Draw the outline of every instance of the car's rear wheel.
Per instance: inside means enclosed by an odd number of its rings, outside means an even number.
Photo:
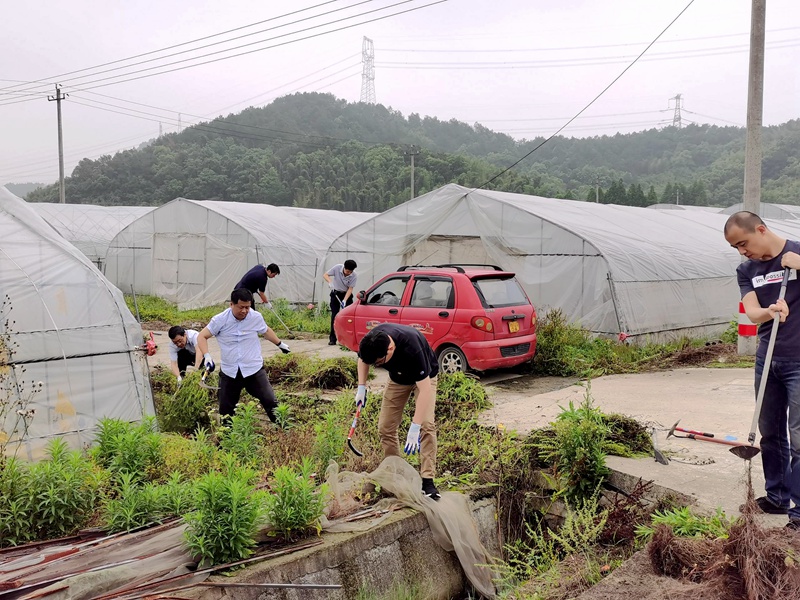
[[[468,369],[468,364],[464,353],[458,348],[454,346],[450,346],[443,349],[439,354],[438,359],[439,369],[441,373],[453,374],[459,372],[466,372]]]

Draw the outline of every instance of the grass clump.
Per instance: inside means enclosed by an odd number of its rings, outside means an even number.
[[[334,390],[352,387],[357,382],[357,361],[353,358],[347,356],[324,359],[320,359],[297,354],[276,354],[265,359],[264,364],[270,381],[278,386],[296,390]]]
[[[203,374],[199,371],[188,372],[183,379],[181,386],[177,386],[176,379],[171,373],[167,374],[169,381],[165,383],[163,389],[173,391],[157,394],[157,418],[161,430],[166,432],[191,433],[201,428],[208,428],[210,424],[209,410],[217,404],[216,399],[209,390],[199,385]],[[216,374],[212,373],[207,378],[207,384],[212,386],[216,385]]]
[[[652,538],[657,528],[661,525],[669,527],[675,536],[682,537],[720,539],[726,539],[732,526],[736,523],[737,519],[728,517],[722,509],[718,507],[712,515],[708,516],[696,514],[687,507],[683,506],[661,511],[656,511],[651,515],[651,524],[642,524],[636,530],[637,539],[641,542],[647,542]]]

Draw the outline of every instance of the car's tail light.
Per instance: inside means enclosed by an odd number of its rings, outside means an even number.
[[[477,329],[488,333],[492,333],[494,328],[492,321],[488,318],[484,316],[476,316],[471,319],[471,326]]]

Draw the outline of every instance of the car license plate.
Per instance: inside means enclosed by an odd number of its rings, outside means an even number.
[[[511,333],[515,333],[519,331],[520,327],[519,322],[518,320],[514,320],[509,322],[509,332]]]

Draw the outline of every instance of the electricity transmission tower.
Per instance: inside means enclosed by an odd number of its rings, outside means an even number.
[[[372,104],[376,104],[376,98],[374,82],[375,77],[374,62],[374,46],[373,41],[365,36],[362,43],[362,73],[361,102]]]
[[[680,129],[682,125],[681,111],[682,105],[682,94],[675,94],[677,95],[673,98],[668,99],[671,101],[675,101],[673,120],[672,125]]]

